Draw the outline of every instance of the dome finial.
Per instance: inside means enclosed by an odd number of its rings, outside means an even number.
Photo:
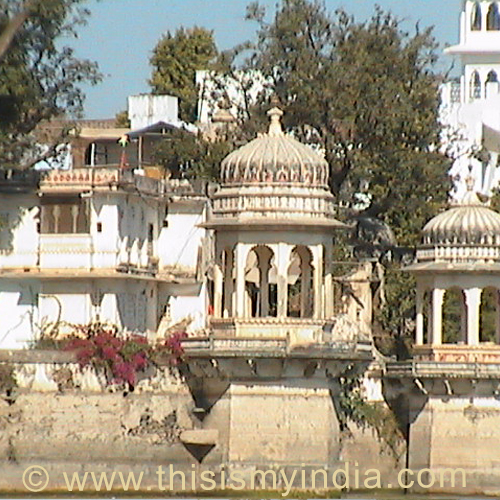
[[[465,180],[466,188],[468,192],[472,192],[475,184],[475,179],[473,175],[472,174],[472,165],[469,165],[468,169],[469,171],[469,173]]]
[[[269,130],[268,134],[272,136],[283,135],[283,133],[280,119],[284,112],[279,108],[275,106],[275,107],[271,108],[267,113],[270,118],[270,123]]]
[[[476,179],[472,174],[472,164],[469,167],[469,173],[465,179],[466,188],[466,192],[463,198],[460,203],[460,205],[465,206],[473,206],[484,205],[481,201],[474,190],[475,183]]]

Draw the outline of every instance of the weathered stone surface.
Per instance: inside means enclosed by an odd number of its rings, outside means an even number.
[[[193,430],[188,430],[181,432],[180,437],[181,442],[186,444],[207,445],[215,445],[218,441],[219,435],[218,430],[214,429],[197,429]]]

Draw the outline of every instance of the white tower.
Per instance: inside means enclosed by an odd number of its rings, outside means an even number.
[[[445,50],[446,54],[459,56],[462,67],[461,80],[445,84],[443,91],[442,119],[452,134],[458,134],[458,138],[451,139],[453,152],[458,159],[452,169],[452,175],[458,175],[462,180],[467,176],[469,166],[472,166],[473,175],[477,179],[475,189],[486,194],[490,193],[492,188],[498,185],[500,178],[497,168],[500,149],[500,98],[499,89],[500,67],[500,1],[481,1],[465,0],[460,22],[460,43]],[[477,155],[483,148],[488,151],[490,155]],[[464,192],[459,192],[457,196],[462,197]]]

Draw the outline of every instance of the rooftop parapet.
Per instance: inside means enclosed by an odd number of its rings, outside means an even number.
[[[105,167],[79,168],[68,170],[55,170],[50,172],[45,176],[40,184],[40,189],[42,193],[58,192],[79,192],[89,190],[98,190],[103,191],[110,190],[115,191],[119,189],[127,191],[133,191],[152,196],[163,196],[165,193],[165,186],[163,181],[142,175],[137,173],[132,170],[120,168],[120,165],[109,165]]]

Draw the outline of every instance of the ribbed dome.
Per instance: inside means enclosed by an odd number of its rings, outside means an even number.
[[[252,141],[231,153],[224,159],[221,165],[221,180],[223,184],[253,184],[257,183],[272,184],[300,184],[308,186],[327,186],[328,180],[328,164],[325,159],[311,148],[301,143],[292,137],[283,133],[280,121],[283,112],[277,108],[273,108],[267,112],[271,119],[269,133],[261,135]]]
[[[449,209],[430,220],[423,229],[424,243],[429,244],[500,244],[500,214],[485,206],[479,199],[476,194],[472,192],[472,186],[470,186],[464,198],[459,205]]]

